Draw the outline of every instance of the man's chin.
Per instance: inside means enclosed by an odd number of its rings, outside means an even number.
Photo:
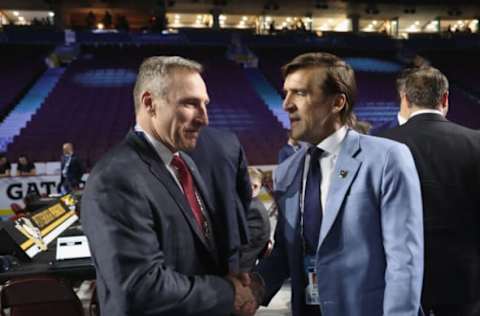
[[[179,150],[186,151],[190,151],[194,150],[197,144],[197,139],[193,140],[190,140],[184,141],[182,145],[180,146]]]
[[[304,133],[300,132],[302,131],[292,129],[291,132],[291,138],[297,141],[302,141],[304,136]]]

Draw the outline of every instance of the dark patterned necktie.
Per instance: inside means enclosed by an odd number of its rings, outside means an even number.
[[[303,233],[304,237],[306,254],[312,255],[316,253],[322,219],[321,190],[320,192],[321,173],[319,161],[319,158],[323,151],[323,150],[317,147],[312,147],[308,150],[310,157],[310,162],[307,177],[304,201],[303,226]]]

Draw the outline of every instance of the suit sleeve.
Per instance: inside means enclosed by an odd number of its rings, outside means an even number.
[[[252,196],[252,192],[250,180],[248,172],[248,165],[245,153],[242,146],[239,144],[238,170],[237,177],[237,191],[241,201],[246,211],[249,208]]]
[[[102,278],[107,288],[107,295],[114,297],[116,301],[127,305],[120,308],[128,311],[130,315],[227,315],[233,311],[234,292],[232,285],[222,277],[211,275],[185,275],[177,272],[165,262],[164,254],[158,239],[161,234],[155,230],[161,229],[152,215],[151,202],[142,194],[141,179],[126,179],[126,176],[114,175],[110,172],[108,176],[100,171],[100,174],[93,175],[89,180],[82,201],[82,223],[89,240],[98,276]]]
[[[247,218],[250,235],[250,243],[241,247],[241,260],[240,265],[242,271],[249,271],[254,267],[257,260],[262,251],[265,247],[270,238],[270,225],[267,211],[260,201],[253,200],[251,204]]]
[[[284,212],[280,208],[282,204],[277,193],[276,200],[279,207],[278,217],[274,237],[274,247],[271,254],[267,257],[260,261],[259,265],[257,266],[255,270],[263,280],[265,285],[266,295],[262,305],[268,305],[269,303],[281,287],[286,279],[290,276],[290,272],[286,247],[286,243],[284,230],[285,222]],[[274,186],[276,182],[274,178]]]
[[[386,285],[384,299],[383,314],[390,316],[418,315],[420,307],[420,301],[423,273],[423,215],[421,193],[419,180],[412,156],[406,146],[393,146],[387,155],[384,167],[381,188],[382,192],[381,209],[381,218],[383,243],[387,262],[385,276]]]

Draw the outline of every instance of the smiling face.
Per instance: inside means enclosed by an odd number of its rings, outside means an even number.
[[[288,112],[291,125],[291,138],[304,141],[314,144],[317,144],[327,137],[342,125],[339,118],[338,112],[335,108],[336,104],[335,96],[329,96],[324,94],[322,87],[326,75],[323,67],[316,67],[312,68],[301,68],[291,73],[286,77],[284,85],[285,98],[283,104],[284,110]]]
[[[159,140],[164,144],[173,152],[180,150],[186,151],[194,149],[199,135],[200,129],[204,126],[208,125],[208,118],[206,106],[209,102],[206,86],[202,78],[198,72],[185,69],[179,69],[172,71],[166,95],[162,96],[154,96],[148,93],[145,97],[151,100],[144,99],[147,105],[148,113],[150,118],[153,136]]]

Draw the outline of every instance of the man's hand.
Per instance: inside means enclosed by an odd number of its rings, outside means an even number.
[[[265,285],[263,280],[258,274],[254,272],[249,274],[249,279],[250,283],[249,286],[254,297],[257,305],[258,307],[262,303],[265,297]]]
[[[254,296],[253,296],[251,288],[243,284],[250,284],[249,276],[247,279],[242,273],[242,281],[238,278],[230,275],[226,278],[232,282],[235,291],[234,312],[235,315],[248,316],[254,315],[258,306],[257,302]]]

